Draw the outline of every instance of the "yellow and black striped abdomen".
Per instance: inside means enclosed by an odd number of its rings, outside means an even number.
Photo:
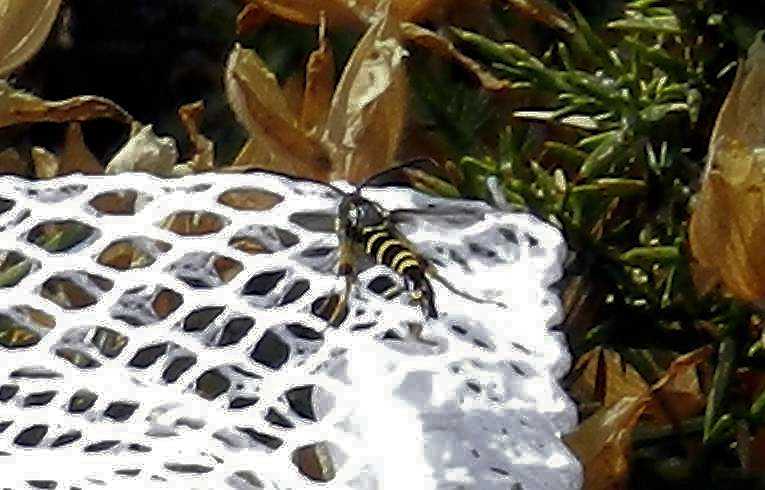
[[[372,258],[379,264],[389,267],[404,279],[407,287],[420,302],[426,315],[432,318],[437,317],[433,296],[433,292],[426,275],[424,266],[411,249],[385,224],[383,223],[377,225],[369,226],[362,229],[361,237],[365,253]]]
[[[362,233],[362,237],[366,254],[375,260],[376,263],[384,265],[390,268],[400,275],[405,275],[408,270],[413,268],[420,269],[421,266],[414,253],[409,249],[405,243],[396,237],[386,225],[382,225],[372,226],[364,228]]]

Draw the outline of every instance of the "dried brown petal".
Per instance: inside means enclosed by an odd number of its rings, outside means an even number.
[[[765,43],[758,37],[749,49],[748,57],[746,61],[739,64],[734,82],[719,112],[710,141],[708,169],[717,168],[726,171],[727,164],[718,161],[717,151],[732,142],[746,149],[751,150],[765,143],[765,128],[762,123],[765,119],[765,101],[762,94],[765,89]],[[736,164],[736,158],[729,159],[728,164]]]
[[[0,152],[0,175],[18,175],[22,176],[27,175],[30,166],[28,162],[23,159],[16,149],[12,148],[8,148]]]
[[[708,362],[713,351],[711,346],[706,346],[681,356],[673,361],[662,378],[651,387],[653,398],[645,412],[643,417],[649,417],[657,423],[677,423],[697,415],[703,411],[706,404],[706,397],[702,390],[698,372],[699,366]]]
[[[19,66],[31,58],[40,48],[47,37],[57,16],[61,0],[0,0],[0,77],[5,77]]]
[[[598,347],[581,356],[573,371],[578,375],[569,390],[572,396],[579,402],[599,402],[603,407],[607,408],[613,405],[621,399],[627,397],[641,398],[649,395],[649,385],[630,364],[624,362],[619,354],[610,350]]]
[[[253,3],[247,3],[237,16],[237,35],[240,36],[256,30],[262,26],[269,18],[271,14],[259,6]]]
[[[415,21],[422,20],[427,17],[445,2],[442,0],[393,0],[391,4],[391,14],[397,19],[404,21]]]
[[[104,169],[85,144],[79,123],[70,123],[67,130],[63,149],[60,155],[56,155],[41,147],[35,147],[30,151],[36,175],[39,178],[49,178],[76,173],[91,174],[104,174]]]
[[[690,225],[689,238],[692,252],[705,274],[697,277],[699,288],[719,278],[727,290],[740,299],[758,303],[765,299],[765,255],[759,251],[765,235],[765,115],[765,45],[759,37],[749,50],[749,57],[739,68],[735,81],[719,113],[710,143],[708,163],[702,189],[697,198]]]
[[[264,11],[282,19],[301,24],[318,25],[322,16],[326,16],[327,21],[333,25],[358,25],[362,22],[349,5],[350,2],[342,0],[249,0]],[[358,2],[363,4],[368,2]]]
[[[60,155],[60,164],[57,175],[66,175],[79,172],[86,174],[100,175],[104,173],[104,168],[100,163],[97,158],[93,155],[85,144],[81,127],[79,123],[70,123],[67,129],[65,140],[64,147]]]
[[[272,123],[289,128],[296,128],[294,113],[290,112],[288,102],[275,76],[268,68],[263,61],[253,50],[245,49],[237,44],[232,51],[228,60],[226,72],[226,91],[235,114],[242,125],[249,130],[261,126],[270,119]]]
[[[46,101],[26,92],[16,89],[3,80],[0,80],[0,128],[17,124],[39,122],[80,122],[93,119],[108,118],[127,123],[133,120],[126,111],[108,99],[94,96],[80,96],[60,101]]]
[[[194,148],[194,152],[190,164],[191,169],[195,172],[203,172],[212,170],[214,166],[214,143],[201,133],[199,128],[204,111],[204,104],[202,100],[196,102],[182,106],[179,110],[179,116],[190,140]]]
[[[695,261],[690,262],[690,271],[693,283],[699,296],[703,297],[715,290],[720,284],[721,279],[715,268],[708,268]]]
[[[319,31],[319,47],[310,55],[306,70],[306,79],[300,123],[301,127],[310,134],[318,134],[323,130],[330,108],[335,80],[335,68],[333,52],[325,36],[325,25],[322,21]]]
[[[378,17],[359,42],[346,65],[333,98],[322,141],[328,149],[333,166],[332,179],[344,179],[354,183],[391,166],[398,148],[406,112],[407,89],[404,59],[406,52],[399,40],[398,22],[385,13]]]
[[[611,490],[625,487],[629,471],[629,456],[633,431],[648,402],[648,398],[625,397],[608,408],[603,408],[586,420],[571,434],[566,436],[564,440],[584,466],[584,488],[588,490]]]
[[[713,170],[706,179],[692,216],[689,233],[691,247],[695,257],[703,267],[715,271],[730,292],[743,300],[756,301],[765,297],[765,257],[760,252],[760,247],[765,235],[765,215],[763,207],[763,189],[753,186],[742,189],[728,183],[719,171]]]
[[[441,56],[451,58],[476,76],[483,87],[489,90],[495,91],[507,89],[512,85],[505,80],[498,79],[482,66],[481,64],[459,51],[449,39],[437,33],[411,23],[405,22],[401,24],[402,36],[407,40],[433,51]]]
[[[160,137],[155,134],[151,125],[143,126],[139,124],[132,125],[131,137],[127,142],[115,155],[105,168],[105,174],[117,174],[127,172],[147,172],[155,175],[168,176],[172,174],[178,157],[175,141],[172,137]]]
[[[31,149],[31,154],[36,176],[41,179],[52,178],[58,175],[60,166],[60,162],[57,156],[42,147],[35,147]]]
[[[554,28],[560,29],[568,33],[575,33],[574,24],[568,16],[546,0],[507,0],[508,3],[522,14],[530,18]]]
[[[678,423],[703,411],[706,402],[697,371],[712,355],[712,348],[708,346],[679,357],[672,362],[665,375],[649,389],[643,379],[627,365],[625,370],[617,353],[597,348],[583,356],[575,369],[582,372],[571,392],[576,397],[593,392],[602,391],[603,407],[585,421],[565,440],[583,464],[585,469],[585,489],[603,489],[624,488],[629,471],[629,455],[632,432],[638,421],[642,419],[661,424],[669,422]]]
[[[274,75],[268,69],[254,51],[245,49],[237,45],[232,52],[228,61],[225,80],[227,97],[239,121],[248,131],[250,138],[242,149],[234,162],[234,166],[251,166],[319,180],[326,179],[329,171],[321,146],[299,128],[297,119]]]
[[[286,79],[282,86],[282,90],[291,112],[296,115],[300,114],[302,110],[304,89],[304,78],[301,73],[296,72],[286,78]]]
[[[301,24],[318,25],[323,14],[331,26],[357,26],[367,23],[373,22],[380,7],[387,8],[385,4],[389,4],[392,18],[400,20],[422,20],[438,10],[445,0],[392,0],[388,2],[382,2],[378,0],[251,0],[249,1],[263,11],[282,19]]]

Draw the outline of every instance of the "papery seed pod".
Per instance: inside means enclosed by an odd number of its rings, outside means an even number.
[[[721,109],[710,141],[708,161],[702,188],[696,199],[689,231],[690,245],[699,270],[704,271],[695,278],[697,285],[701,282],[720,281],[731,294],[748,301],[758,302],[765,298],[765,255],[760,250],[765,237],[765,44],[759,34],[749,51],[748,59],[740,65],[733,85]]]

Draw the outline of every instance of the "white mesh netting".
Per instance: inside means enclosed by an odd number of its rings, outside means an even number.
[[[471,294],[502,301],[507,308],[467,301],[433,282],[440,319],[427,321],[404,293],[388,301],[380,293],[398,279],[381,266],[370,267],[360,275],[341,325],[327,328],[323,304],[344,286],[332,271],[337,240],[331,230],[339,197],[322,186],[268,174],[202,175],[167,181],[138,173],[113,177],[72,176],[38,183],[0,176],[0,408],[0,488],[312,489],[579,489],[582,470],[558,437],[576,423],[576,410],[557,383],[570,364],[562,335],[549,329],[560,320],[560,302],[548,287],[559,278],[565,248],[558,231],[527,215],[495,212],[481,203],[438,200],[404,189],[369,189],[363,193],[389,209],[430,206],[460,211],[455,218],[435,217],[400,226],[447,278]]]

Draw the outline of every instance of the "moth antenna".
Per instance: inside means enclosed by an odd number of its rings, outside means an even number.
[[[348,193],[331,183],[308,178],[303,178],[283,172],[258,168],[249,168],[243,172],[244,174],[257,173],[261,173],[275,175],[305,182],[309,182],[313,184],[318,184],[328,188],[336,192],[341,195],[347,195]],[[229,171],[223,170],[223,173],[234,173],[233,171]]]
[[[370,184],[370,182],[378,178],[398,170],[415,165],[419,163],[427,162],[437,167],[438,163],[436,160],[430,157],[416,157],[391,167],[368,177],[366,179],[356,186],[355,194],[359,194],[361,189]]]

